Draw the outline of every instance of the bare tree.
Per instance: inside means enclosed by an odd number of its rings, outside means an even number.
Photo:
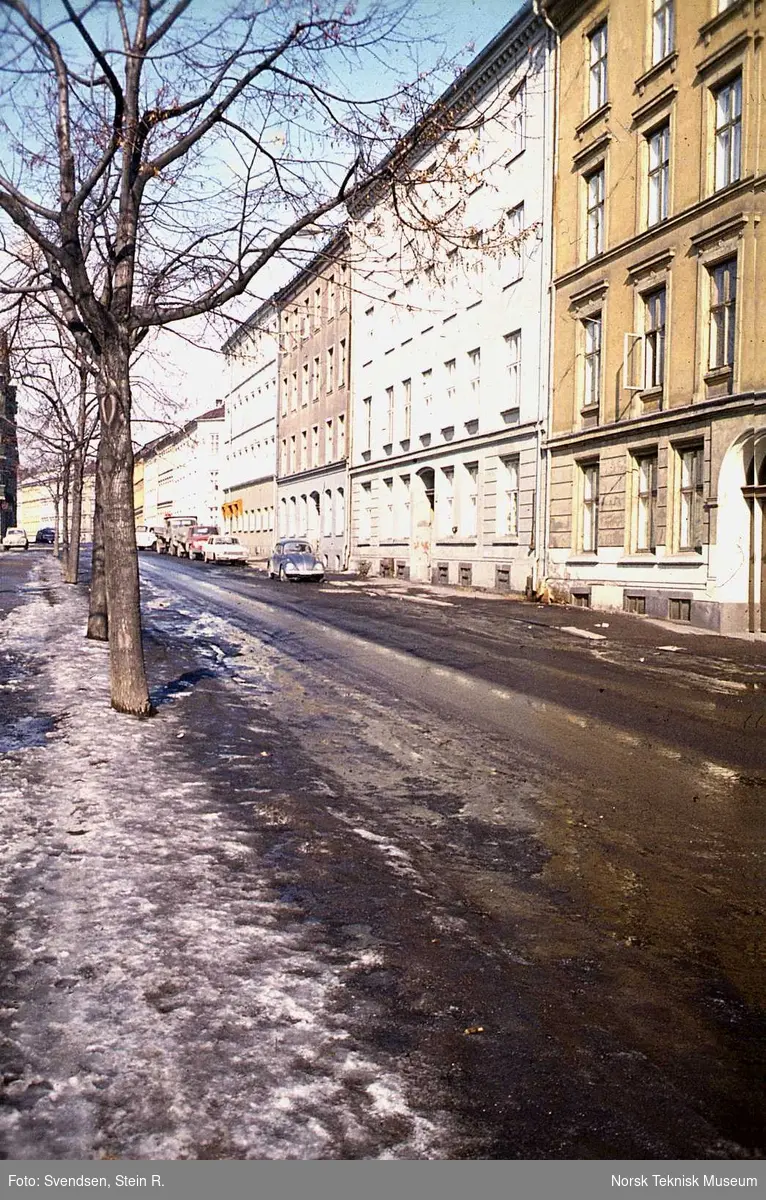
[[[418,127],[430,80],[412,69],[413,82],[392,87],[385,96],[348,99],[366,76],[379,79],[384,59],[403,61],[415,34],[402,9],[374,1],[359,16],[346,0],[271,3],[241,0],[212,5],[162,0],[53,0],[32,10],[23,0],[0,0],[3,129],[0,145],[0,209],[7,221],[0,229],[0,286],[7,295],[31,295],[65,326],[97,373],[100,412],[99,493],[102,502],[113,707],[142,716],[150,712],[142,649],[132,490],[131,358],[149,331],[222,309],[241,295],[276,258],[308,256],[341,217],[348,192],[360,178],[374,172],[406,127]]]

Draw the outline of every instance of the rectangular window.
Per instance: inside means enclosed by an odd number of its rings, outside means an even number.
[[[604,248],[605,182],[605,170],[603,164],[585,178],[586,192],[586,252],[589,259],[602,253]]]
[[[308,362],[302,365],[302,380],[301,403],[303,407],[308,404],[309,394],[309,366]]]
[[[339,458],[345,458],[346,451],[345,436],[345,414],[340,414],[337,418],[338,457]]]
[[[496,532],[499,537],[510,537],[514,538],[518,536],[519,474],[519,457],[498,459],[498,471],[496,519]]]
[[[345,386],[347,370],[347,347],[346,340],[342,339],[339,344],[340,352],[340,371],[338,383],[339,388]]]
[[[666,57],[674,50],[674,0],[653,0],[652,29],[652,63],[656,64]]]
[[[402,414],[403,418],[402,429],[402,440],[408,440],[411,435],[411,396],[412,388],[411,377],[402,381]]]
[[[524,227],[524,205],[520,204],[506,212],[503,233],[504,242],[499,259],[501,269],[507,277],[507,282],[512,282],[521,278],[523,271],[523,246],[522,235]]]
[[[669,210],[669,176],[670,126],[666,123],[648,135],[648,207],[647,218],[649,227],[668,218]]]
[[[479,347],[468,352],[469,397],[468,404],[468,415],[475,414],[479,411],[481,384],[481,352]]]
[[[282,393],[281,415],[283,416],[287,415],[288,409],[289,385],[288,377],[283,377],[282,384],[283,384]]]
[[[401,475],[398,481],[398,500],[395,511],[395,518],[396,524],[395,535],[400,538],[409,538],[411,525],[410,518],[411,494],[411,475]]]
[[[581,541],[580,549],[586,553],[595,553],[598,548],[599,471],[598,463],[581,464],[580,470],[582,478]]]
[[[329,277],[328,284],[328,307],[329,317],[333,318],[337,315],[338,305],[338,294],[335,275],[334,274]]]
[[[362,402],[362,414],[363,450],[367,452],[371,451],[372,439],[372,397],[365,397]]]
[[[665,351],[666,299],[666,289],[662,287],[644,297],[645,343],[645,360],[644,385],[646,389],[662,388],[664,380]]]
[[[594,112],[605,104],[607,100],[607,23],[603,23],[589,35],[589,111]]]
[[[319,426],[315,424],[312,428],[312,466],[316,467],[319,463]]]
[[[319,399],[320,387],[320,360],[318,356],[313,358],[312,369],[312,397],[315,402]]]
[[[736,313],[737,259],[731,259],[710,268],[711,297],[710,314],[710,336],[709,363],[710,369],[732,366],[734,362]]]
[[[658,462],[657,453],[647,455],[637,456],[635,461],[637,486],[636,497],[637,510],[636,539],[636,549],[640,551],[656,551],[657,499],[657,474]]]
[[[380,529],[379,536],[381,542],[391,541],[394,535],[394,481],[392,477],[382,479],[380,503]]]
[[[300,465],[303,470],[307,469],[309,465],[308,458],[308,431],[304,429],[301,433],[301,454]]]
[[[508,376],[507,391],[507,401],[503,409],[511,409],[520,407],[521,371],[521,331],[517,330],[505,336],[506,354],[506,367]]]
[[[741,175],[741,131],[742,109],[742,83],[741,76],[737,76],[720,87],[714,92],[715,112],[715,189],[719,190],[738,180]]]
[[[290,473],[294,473],[297,469],[296,464],[297,456],[296,435],[292,435],[290,439],[290,461],[289,465]]]
[[[334,347],[327,348],[327,362],[326,385],[326,390],[328,393],[333,391],[335,386],[335,379],[334,374],[335,362]]]
[[[437,522],[439,534],[444,537],[448,537],[457,531],[455,519],[454,467],[441,468],[439,476],[439,487],[437,495]]]
[[[421,389],[423,413],[423,418],[426,425],[430,420],[432,401],[433,375],[432,369],[426,369],[421,374]]]
[[[333,419],[328,419],[325,423],[325,462],[327,463],[332,462],[334,457],[333,452]]]
[[[321,286],[316,288],[314,292],[313,315],[314,324],[315,328],[319,326],[321,322]]]
[[[361,484],[360,493],[359,532],[359,540],[362,542],[369,542],[371,535],[371,482]]]
[[[703,498],[703,446],[699,445],[680,451],[680,503],[679,550],[701,550],[702,542]]]
[[[386,389],[386,444],[389,445],[393,442],[394,434],[395,400],[394,387],[391,386]]]
[[[584,372],[583,409],[600,408],[602,371],[601,366],[602,322],[601,314],[583,320],[584,343]]]
[[[283,476],[288,472],[288,462],[287,439],[281,439],[280,456],[280,472]]]
[[[463,492],[460,516],[461,533],[466,537],[473,538],[477,537],[478,521],[478,463],[469,463],[464,466]]]
[[[508,136],[511,155],[513,159],[525,149],[526,117],[526,81],[522,81],[515,90],[510,99]]]
[[[456,360],[453,358],[444,362],[445,380],[445,392],[448,405],[446,416],[448,421],[453,419],[452,407],[454,404],[456,390],[455,385]]]

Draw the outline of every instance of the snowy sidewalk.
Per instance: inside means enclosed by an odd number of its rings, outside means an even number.
[[[321,931],[281,898],[257,833],[280,824],[280,792],[290,781],[275,775],[275,748],[283,734],[268,710],[269,660],[247,693],[199,657],[193,643],[181,648],[150,628],[148,650],[160,714],[140,723],[108,708],[107,650],[84,639],[85,592],[59,584],[57,562],[48,556],[32,566],[27,600],[0,621],[0,695],[16,697],[0,743],[0,883],[6,915],[2,930],[5,977],[0,1002],[4,1102],[0,1108],[0,1149],[6,1158],[196,1158],[437,1157],[443,1132],[412,1108],[394,1058],[372,1052],[351,1031],[338,1003],[349,974],[375,958],[375,950],[350,951],[327,944]],[[201,774],[193,750],[195,741],[216,738],[226,774]],[[159,611],[170,602],[160,596],[152,602]]]

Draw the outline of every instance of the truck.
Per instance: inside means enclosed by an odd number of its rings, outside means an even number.
[[[158,554],[186,555],[186,539],[187,531],[193,527],[197,526],[197,515],[184,516],[166,515],[162,523],[154,526],[155,544],[155,549]]]

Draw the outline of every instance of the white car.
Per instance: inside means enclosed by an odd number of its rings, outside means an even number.
[[[156,541],[156,537],[154,531],[150,528],[144,525],[140,525],[136,527],[136,542],[138,550],[150,550],[154,548]]]
[[[17,549],[27,550],[28,546],[28,538],[24,529],[19,527],[9,527],[2,541],[2,545],[4,550]]]
[[[247,552],[245,547],[239,542],[237,538],[229,535],[218,535],[210,537],[204,544],[203,549],[204,562],[210,562],[247,563]]]

